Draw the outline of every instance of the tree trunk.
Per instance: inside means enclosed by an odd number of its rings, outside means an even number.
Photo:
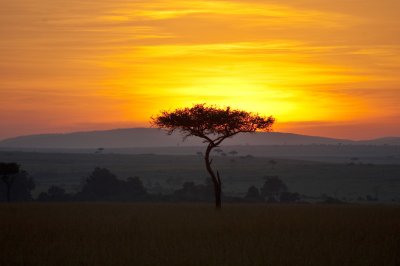
[[[218,184],[216,188],[215,189],[215,199],[216,209],[219,210],[221,209],[222,205],[221,199],[222,189],[221,183],[218,171],[217,172],[217,176]]]
[[[215,206],[217,210],[220,210],[222,206],[221,199],[221,182],[220,177],[218,172],[217,170],[217,174],[215,174],[211,166],[212,160],[210,160],[210,151],[217,146],[213,143],[209,143],[205,155],[205,161],[207,170],[211,177],[213,182],[214,187],[215,201]]]

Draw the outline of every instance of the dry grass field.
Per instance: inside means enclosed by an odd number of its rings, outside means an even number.
[[[41,266],[52,265],[240,265],[336,265],[400,265],[400,206],[366,206],[346,205],[340,206],[306,205],[225,205],[221,212],[215,211],[211,205],[181,204],[131,204],[103,203],[35,204],[0,204],[0,265],[36,265]]]

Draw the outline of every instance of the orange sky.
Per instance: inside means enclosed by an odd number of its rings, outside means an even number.
[[[399,18],[400,0],[349,0],[327,1],[323,0],[223,1],[145,0],[139,1],[105,0],[88,1],[68,0],[0,0],[0,138],[33,133],[104,129],[119,127],[148,126],[149,117],[162,109],[170,109],[204,102],[219,105],[227,105],[277,117],[276,131],[280,131],[345,138],[360,139],[388,136],[400,136],[400,22]]]

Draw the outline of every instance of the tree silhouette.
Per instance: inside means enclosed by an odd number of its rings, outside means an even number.
[[[38,201],[57,201],[61,202],[64,201],[68,201],[72,200],[72,195],[67,193],[66,193],[65,189],[57,186],[55,186],[54,185],[50,187],[47,192],[44,192],[40,193],[38,197]]]
[[[20,171],[20,167],[18,164],[14,163],[0,163],[0,173],[2,181],[5,183],[7,191],[7,201],[10,202],[10,197],[11,187],[14,181],[15,175],[19,173]]]
[[[139,177],[129,177],[126,181],[120,179],[106,168],[102,168],[96,167],[90,175],[83,181],[83,185],[81,191],[77,193],[75,198],[79,200],[90,201],[137,201],[146,200],[148,195],[147,191]]]
[[[151,122],[154,127],[160,128],[166,130],[169,135],[176,131],[180,132],[185,139],[191,136],[202,138],[207,145],[206,151],[204,156],[206,168],[212,179],[214,187],[216,209],[221,209],[221,190],[222,186],[220,176],[218,171],[215,172],[211,166],[212,162],[210,158],[210,152],[221,144],[226,139],[234,136],[240,133],[252,133],[259,130],[270,131],[272,125],[275,121],[273,117],[265,117],[241,110],[232,109],[229,107],[223,108],[219,108],[215,106],[208,106],[205,104],[197,104],[190,108],[177,109],[173,111],[163,111],[155,117],[152,117]]]
[[[277,200],[278,196],[283,192],[287,192],[288,188],[286,184],[277,176],[266,176],[265,179],[266,180],[262,188],[261,189],[261,194],[262,196],[267,198],[267,200],[272,202]]]
[[[259,191],[259,189],[254,186],[250,186],[244,198],[248,201],[254,201],[252,202],[261,201],[263,199],[260,194]]]

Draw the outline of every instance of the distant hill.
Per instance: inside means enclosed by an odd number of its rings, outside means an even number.
[[[168,136],[165,132],[161,130],[150,128],[129,128],[127,129],[118,129],[103,131],[81,132],[61,134],[52,134],[32,135],[6,139],[0,142],[0,148],[30,148],[53,149],[89,149],[102,147],[103,148],[130,148],[161,147],[192,146],[202,146],[204,145],[200,139],[195,137],[187,138],[184,142],[178,133]],[[330,144],[334,145],[343,144],[388,145],[400,145],[400,138],[395,137],[364,141],[354,141],[343,139],[336,139],[287,133],[271,132],[272,133],[260,132],[252,134],[240,134],[230,139],[225,140],[223,145],[250,145],[254,146],[267,145],[300,145],[323,144]]]

